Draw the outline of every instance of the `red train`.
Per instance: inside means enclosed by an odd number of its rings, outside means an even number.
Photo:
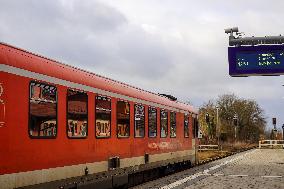
[[[108,188],[120,186],[132,186],[141,181],[140,177],[152,179],[162,171],[167,171],[169,167],[189,165],[195,161],[195,138],[197,130],[197,111],[188,105],[177,101],[170,96],[156,94],[76,68],[55,61],[0,42],[0,167],[0,188],[15,188],[19,187],[42,188],[87,188],[91,186],[98,188]]]

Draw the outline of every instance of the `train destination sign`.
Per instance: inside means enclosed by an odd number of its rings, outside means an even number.
[[[284,75],[284,45],[260,45],[258,46],[246,46],[232,47],[228,47],[229,69],[229,74],[232,76],[240,76],[263,75]]]

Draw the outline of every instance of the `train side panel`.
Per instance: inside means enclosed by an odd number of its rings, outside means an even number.
[[[83,175],[86,166],[91,174],[108,170],[108,158],[116,156],[121,157],[121,167],[127,167],[142,164],[144,164],[144,154],[150,153],[150,163],[188,155],[192,148],[192,131],[189,138],[184,138],[183,125],[184,114],[180,113],[176,113],[177,138],[169,138],[170,130],[170,119],[168,114],[168,134],[167,138],[160,138],[160,113],[157,114],[157,138],[148,138],[148,118],[146,115],[145,130],[145,138],[134,138],[134,102],[130,102],[130,138],[117,138],[116,129],[116,104],[118,100],[112,96],[111,133],[111,138],[107,139],[97,139],[95,136],[95,94],[88,91],[88,137],[83,139],[70,139],[67,137],[66,124],[66,104],[67,86],[56,85],[58,98],[57,105],[57,131],[56,138],[45,139],[33,138],[29,137],[29,92],[30,82],[34,79],[1,72],[1,84],[3,91],[0,97],[2,104],[5,104],[5,116],[2,116],[3,123],[0,128],[1,155],[0,158],[0,181],[5,180],[13,185],[5,187],[10,188],[51,181]],[[6,177],[1,177],[1,175],[11,175]],[[190,122],[190,128],[192,127],[191,120]],[[144,109],[148,109],[147,105]],[[53,85],[52,83],[46,83]]]

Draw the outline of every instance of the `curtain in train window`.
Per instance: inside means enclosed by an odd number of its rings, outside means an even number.
[[[135,137],[144,137],[145,133],[145,111],[144,111],[145,109],[143,105],[135,104],[134,108],[135,112]]]
[[[161,132],[161,138],[163,138],[167,137],[168,133],[168,112],[165,110],[161,110],[160,115],[160,127],[161,125],[160,130],[161,128],[160,132],[161,130],[160,134]]]
[[[174,112],[170,112],[170,137],[172,138],[176,137],[176,113]]]
[[[85,137],[87,136],[88,110],[87,103],[88,105],[88,97],[87,93],[79,91],[68,89],[67,94],[67,129],[68,137],[73,138],[78,138]]]
[[[118,101],[117,104],[117,136],[120,137],[129,137],[130,135],[130,106],[128,102],[120,101]]]
[[[111,99],[107,97],[101,96],[96,96],[96,116],[95,114],[96,122],[96,128],[95,130],[97,139],[98,138],[107,138],[111,136]]]
[[[156,108],[153,107],[149,107],[148,110],[148,133],[149,137],[156,137],[157,135],[157,112]]]
[[[29,110],[29,133],[31,137],[50,138],[54,138],[57,134],[57,87],[43,83],[33,81],[30,84]]]
[[[189,116],[190,115],[186,114],[184,116],[184,137],[187,138],[189,137]]]

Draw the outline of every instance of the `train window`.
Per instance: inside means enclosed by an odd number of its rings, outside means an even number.
[[[160,127],[161,131],[160,129],[161,138],[163,138],[167,137],[168,133],[168,113],[167,111],[162,109],[160,112]]]
[[[184,137],[187,138],[189,137],[189,118],[188,114],[185,114],[184,117]]]
[[[195,119],[195,137],[198,137],[199,129],[199,124],[197,116]]]
[[[192,121],[192,128],[193,138],[196,138],[198,135],[198,122],[196,117],[198,116],[194,115],[193,114]]]
[[[151,137],[156,137],[157,135],[157,109],[153,107],[149,107],[148,110],[148,136]]]
[[[176,136],[176,113],[174,112],[170,112],[170,136],[171,138],[175,138]]]
[[[144,106],[139,104],[135,104],[134,109],[135,111],[134,115],[135,113],[135,135],[133,136],[138,137],[144,137],[145,133],[145,110]]]
[[[68,137],[73,138],[83,138],[87,136],[88,110],[87,103],[88,105],[88,97],[87,93],[79,91],[68,89],[67,92],[67,133]]]
[[[118,101],[117,104],[117,137],[121,138],[124,137],[129,137],[130,135],[130,106],[128,102],[120,101]]]
[[[30,84],[29,110],[29,133],[30,137],[35,138],[55,138],[57,134],[57,87],[43,83],[32,81]]]
[[[111,99],[107,97],[101,96],[96,96],[96,130],[96,137],[99,138],[109,138],[111,135]]]

